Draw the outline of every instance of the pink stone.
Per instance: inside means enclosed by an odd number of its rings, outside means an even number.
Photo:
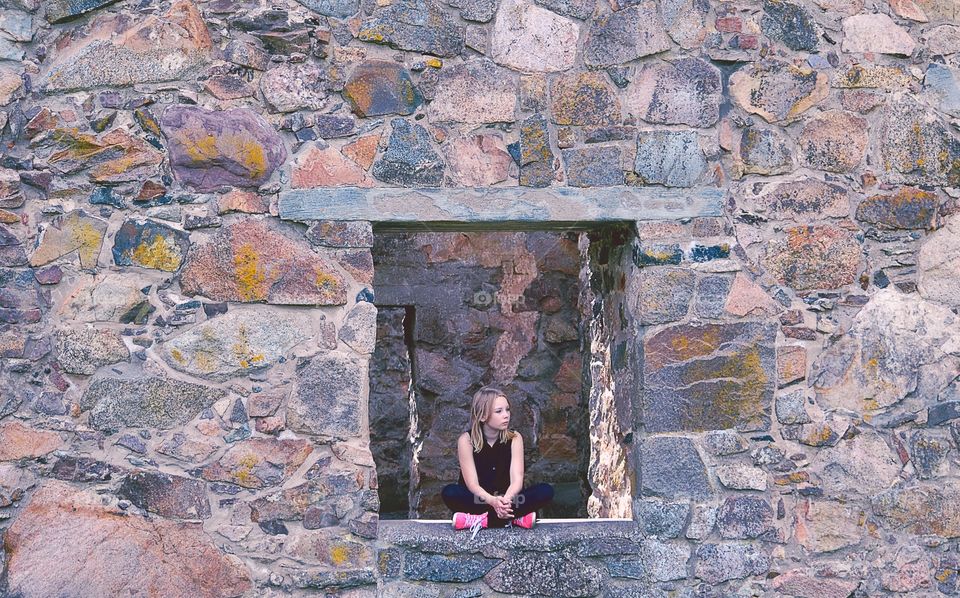
[[[913,0],[889,0],[890,8],[899,16],[913,21],[925,23],[929,21],[927,16],[921,7],[916,4]]]
[[[843,21],[844,39],[842,45],[842,51],[850,53],[873,53],[909,56],[913,53],[916,43],[905,29],[896,24],[889,16],[881,13],[861,14],[850,17]]]
[[[883,573],[881,580],[882,586],[886,589],[895,592],[905,593],[914,591],[923,588],[928,588],[931,584],[932,569],[926,559],[905,564],[895,572]]]
[[[9,557],[7,579],[10,591],[24,598],[40,598],[50,596],[121,596],[125,595],[162,596],[169,598],[226,598],[243,594],[252,588],[247,570],[237,557],[223,554],[199,524],[175,522],[160,518],[148,519],[104,505],[104,499],[93,492],[77,489],[60,482],[50,481],[38,490],[7,532],[5,546]]]
[[[218,214],[223,214],[231,212],[238,212],[254,214],[265,213],[269,212],[269,202],[267,198],[256,193],[235,189],[221,196],[217,200],[217,204]]]
[[[506,150],[506,145],[498,135],[482,134],[458,138],[451,141],[446,145],[445,150],[448,166],[448,174],[455,185],[465,187],[481,187],[490,186],[507,179],[512,159]]]
[[[765,291],[758,285],[754,283],[743,273],[737,273],[728,296],[724,308],[727,312],[740,317],[751,315],[770,315],[778,312],[778,307],[775,301],[767,295]]]
[[[291,185],[296,188],[335,187],[339,186],[372,187],[374,182],[359,165],[346,157],[337,149],[333,147],[322,149],[314,146],[297,155],[292,168]]]
[[[343,305],[346,301],[346,285],[342,277],[327,260],[316,254],[298,232],[271,220],[249,219],[220,229],[211,242],[193,247],[188,255],[182,272],[181,289],[189,295],[201,294],[215,301],[268,302],[274,304],[311,305]]]
[[[777,357],[777,366],[778,382],[781,387],[806,377],[806,351],[805,347],[792,345],[780,347]]]
[[[0,425],[0,461],[8,461],[26,458],[36,458],[47,454],[60,447],[63,443],[59,435],[55,432],[36,430],[15,421],[10,421]]]
[[[857,581],[834,579],[815,578],[800,570],[792,570],[773,579],[773,588],[786,595],[798,598],[847,598],[859,585]]]

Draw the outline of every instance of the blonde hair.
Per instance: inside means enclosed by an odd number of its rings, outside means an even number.
[[[481,388],[474,394],[471,407],[470,430],[470,435],[474,452],[480,452],[485,441],[482,430],[483,420],[488,419],[491,415],[493,403],[497,398],[502,397],[507,401],[509,408],[510,402],[506,395],[500,389],[490,386],[486,386]],[[506,442],[513,439],[517,432],[511,430],[501,430],[498,434],[498,442]]]

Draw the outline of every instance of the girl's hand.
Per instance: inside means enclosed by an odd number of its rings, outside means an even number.
[[[511,501],[508,498],[500,496],[492,496],[491,499],[490,504],[494,509],[497,515],[501,519],[513,519],[513,510]]]

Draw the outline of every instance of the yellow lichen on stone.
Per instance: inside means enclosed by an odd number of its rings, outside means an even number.
[[[238,135],[224,135],[222,142],[226,155],[246,168],[251,179],[257,179],[263,176],[268,168],[267,158],[262,145],[254,139],[246,135],[240,134]]]
[[[87,222],[82,222],[77,219],[71,231],[71,242],[77,249],[82,267],[91,267],[96,265],[97,258],[102,244],[103,232]]]
[[[217,145],[217,137],[208,133],[198,138],[190,136],[186,137],[183,141],[182,146],[187,155],[193,162],[200,163],[207,162],[213,160],[220,155]]]
[[[336,278],[321,270],[317,270],[316,273],[315,283],[318,290],[334,290],[337,286],[338,282]]]
[[[253,473],[253,469],[259,464],[260,460],[256,455],[248,454],[239,460],[237,470],[232,476],[238,484],[249,488],[256,479]]]
[[[342,565],[348,561],[350,555],[350,551],[348,547],[342,544],[335,544],[330,550],[330,559],[331,563],[338,566]]]
[[[185,363],[186,360],[181,351],[173,347],[170,351],[171,357],[179,363],[181,364]]]
[[[260,267],[260,259],[255,249],[250,244],[244,244],[238,248],[234,257],[235,274],[238,293],[242,301],[265,301],[267,297],[266,276]]]
[[[178,247],[172,244],[162,234],[156,234],[147,242],[142,242],[132,250],[132,260],[138,265],[170,272],[177,271],[182,261],[182,256]]]

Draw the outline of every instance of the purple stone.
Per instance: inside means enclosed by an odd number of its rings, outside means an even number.
[[[38,283],[45,285],[50,285],[57,284],[61,281],[63,273],[61,268],[57,265],[53,265],[34,270],[34,275]]]

